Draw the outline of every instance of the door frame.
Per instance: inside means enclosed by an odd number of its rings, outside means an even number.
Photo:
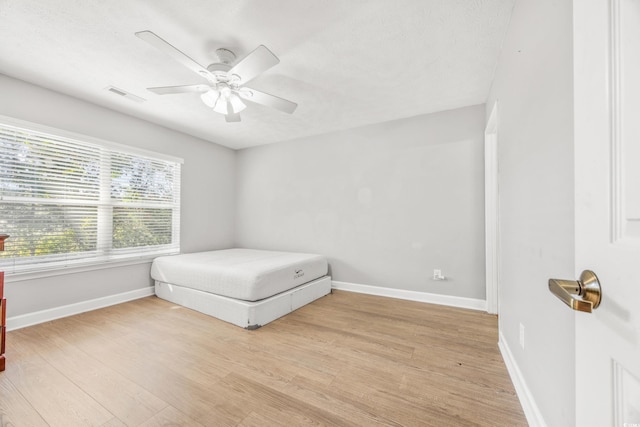
[[[484,158],[485,174],[485,244],[486,298],[486,311],[491,314],[499,314],[498,292],[499,284],[499,261],[500,257],[499,244],[499,196],[498,173],[498,101],[496,100],[493,105],[485,130]]]

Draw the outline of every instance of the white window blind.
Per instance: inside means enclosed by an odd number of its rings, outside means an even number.
[[[180,194],[180,163],[147,155],[127,152],[110,145],[102,145],[0,123],[0,232],[11,236],[0,256],[0,267],[8,273],[74,266],[82,264],[143,257],[179,252]]]

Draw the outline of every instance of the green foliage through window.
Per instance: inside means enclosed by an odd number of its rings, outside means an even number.
[[[179,251],[180,163],[173,161],[120,151],[109,146],[32,131],[9,124],[0,124],[0,232],[12,235],[4,251],[0,255],[0,266],[23,266],[38,268],[43,264],[71,260],[113,259],[123,256],[138,256],[159,252],[170,253]]]

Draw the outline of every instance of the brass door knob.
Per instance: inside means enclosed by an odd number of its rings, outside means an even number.
[[[598,278],[595,273],[589,270],[586,270],[581,273],[579,280],[575,281],[570,280],[552,279],[549,280],[549,290],[562,301],[574,310],[586,312],[591,312],[600,305],[601,299],[601,287]]]

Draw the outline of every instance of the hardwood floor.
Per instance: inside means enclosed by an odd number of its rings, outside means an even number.
[[[322,425],[333,426],[527,426],[525,418],[498,350],[496,317],[479,312],[352,293],[337,291],[255,331],[248,331],[159,299],[151,297],[7,333],[7,370],[0,374],[0,426],[272,426]]]

